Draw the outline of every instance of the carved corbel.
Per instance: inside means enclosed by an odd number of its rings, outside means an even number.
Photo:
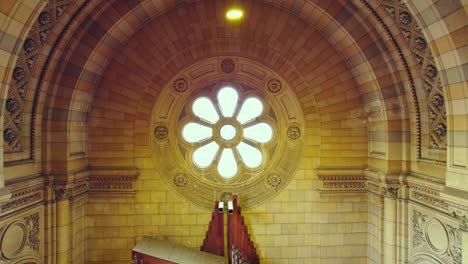
[[[69,200],[72,194],[72,188],[69,186],[62,186],[58,187],[56,186],[54,187],[55,201],[60,201]]]
[[[396,186],[386,186],[388,187],[383,187],[383,192],[384,196],[388,198],[392,198],[394,199],[398,198],[398,193],[400,188]]]
[[[465,231],[463,232],[468,232],[468,213],[453,207],[449,207],[449,210],[452,214],[459,222],[460,226],[459,225],[460,230]]]

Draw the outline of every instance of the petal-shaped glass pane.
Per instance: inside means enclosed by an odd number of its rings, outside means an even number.
[[[233,149],[229,148],[223,150],[220,160],[218,164],[218,172],[222,177],[226,178],[230,178],[236,175],[236,174],[238,170],[237,163],[232,150]]]
[[[238,94],[236,90],[231,87],[224,87],[218,92],[218,96],[217,96],[220,108],[222,113],[224,117],[232,117],[236,108],[237,103],[238,99]]]
[[[258,149],[247,144],[243,142],[241,142],[237,147],[237,149],[245,165],[250,168],[254,168],[259,167],[262,161],[262,154]]]
[[[205,168],[209,166],[212,162],[217,152],[219,147],[217,143],[216,142],[212,142],[208,144],[201,147],[194,151],[193,156],[193,160],[196,165],[202,168]]]
[[[273,134],[273,130],[271,126],[269,124],[265,123],[259,123],[244,129],[243,134],[244,132],[244,137],[261,143],[265,143],[269,142],[272,138]]]
[[[243,124],[250,120],[251,120],[259,116],[263,111],[263,105],[261,101],[259,99],[255,98],[248,98],[243,104],[237,118],[238,121]]]
[[[201,97],[196,100],[195,101],[192,108],[193,113],[197,116],[203,119],[212,123],[216,123],[219,119],[219,115],[217,113],[213,104],[210,99],[209,99],[205,97]]]
[[[188,123],[183,127],[182,132],[183,139],[190,143],[194,143],[212,136],[212,128],[202,125],[195,123]]]

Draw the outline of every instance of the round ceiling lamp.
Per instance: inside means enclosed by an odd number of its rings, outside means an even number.
[[[233,21],[241,19],[243,16],[243,11],[242,9],[237,7],[233,7],[233,8],[228,9],[226,13],[226,18],[229,20]]]

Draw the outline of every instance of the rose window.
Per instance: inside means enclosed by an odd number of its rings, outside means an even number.
[[[237,90],[229,86],[223,86],[217,93],[214,99],[206,96],[202,96],[195,99],[190,110],[195,118],[183,125],[182,132],[182,136],[185,141],[195,147],[192,156],[193,164],[200,169],[204,169],[214,166],[218,174],[223,178],[228,179],[237,175],[240,170],[240,165],[250,169],[255,169],[260,167],[264,161],[264,155],[262,152],[262,146],[272,140],[273,136],[273,130],[272,126],[261,118],[264,113],[264,105],[261,99],[256,96],[250,95],[241,98]]]

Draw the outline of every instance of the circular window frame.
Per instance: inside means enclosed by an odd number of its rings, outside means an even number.
[[[233,57],[227,58],[234,63],[233,71],[223,71],[222,64],[226,57],[213,57],[194,64],[180,71],[161,91],[153,107],[150,128],[150,140],[151,154],[155,166],[153,171],[166,181],[177,193],[196,204],[205,208],[211,209],[214,201],[219,199],[225,193],[238,193],[239,201],[244,208],[251,208],[271,198],[285,188],[289,182],[293,178],[302,158],[303,148],[306,133],[304,133],[305,124],[301,106],[294,92],[282,78],[270,69],[259,63],[243,57]],[[261,165],[255,168],[251,168],[242,163],[238,167],[242,173],[228,179],[213,173],[213,161],[210,169],[196,167],[191,157],[197,143],[189,143],[182,137],[182,127],[193,120],[194,113],[190,110],[194,101],[201,97],[208,97],[213,103],[217,104],[217,92],[223,86],[232,86],[238,93],[239,97],[238,101],[239,107],[247,98],[256,97],[262,102],[264,110],[258,123],[267,122],[273,130],[272,139],[266,143],[257,143],[263,145],[259,149],[263,156]],[[177,83],[182,79],[186,85],[183,89],[178,89]],[[217,130],[213,130],[212,137],[219,137]],[[291,128],[295,132],[294,137],[290,135]],[[271,88],[271,83],[277,83],[275,87]],[[242,132],[242,128],[236,132]]]
[[[202,87],[188,97],[186,103],[180,113],[176,131],[177,135],[174,136],[180,152],[181,147],[186,150],[179,154],[185,158],[181,160],[193,174],[201,177],[201,180],[206,180],[207,176],[211,176],[208,181],[224,184],[237,185],[244,185],[258,176],[266,169],[268,163],[272,162],[270,150],[276,146],[278,142],[278,135],[279,127],[277,123],[273,118],[269,117],[269,113],[273,111],[272,106],[267,97],[259,90],[254,90],[251,88],[245,88],[236,81],[219,80]],[[232,87],[238,94],[236,110],[238,112],[246,100],[250,98],[257,98],[262,103],[263,109],[261,114],[257,117],[255,121],[249,121],[243,125],[236,118],[236,113],[231,117],[225,117],[221,115],[217,96],[220,90],[225,87]],[[272,138],[266,143],[254,142],[253,140],[247,139],[256,148],[262,153],[262,161],[258,167],[251,168],[246,165],[235,148],[239,143],[246,140],[243,134],[244,129],[260,123],[266,123],[272,128],[273,132]],[[203,97],[209,98],[215,106],[219,115],[219,119],[214,125],[204,121],[193,113],[191,110],[195,101]],[[200,141],[193,143],[188,142],[183,138],[182,131],[187,123],[197,123],[212,127],[212,136],[213,140],[205,139],[200,145]],[[232,148],[237,162],[238,170],[234,176],[227,178],[220,175],[217,171],[216,166],[219,161],[222,149]],[[197,166],[193,160],[193,154],[196,149],[213,141],[219,145],[218,151],[215,156],[215,160],[207,167],[203,167]],[[227,124],[231,124],[235,127],[238,134],[233,140],[229,141],[222,139],[218,132],[220,128]]]

